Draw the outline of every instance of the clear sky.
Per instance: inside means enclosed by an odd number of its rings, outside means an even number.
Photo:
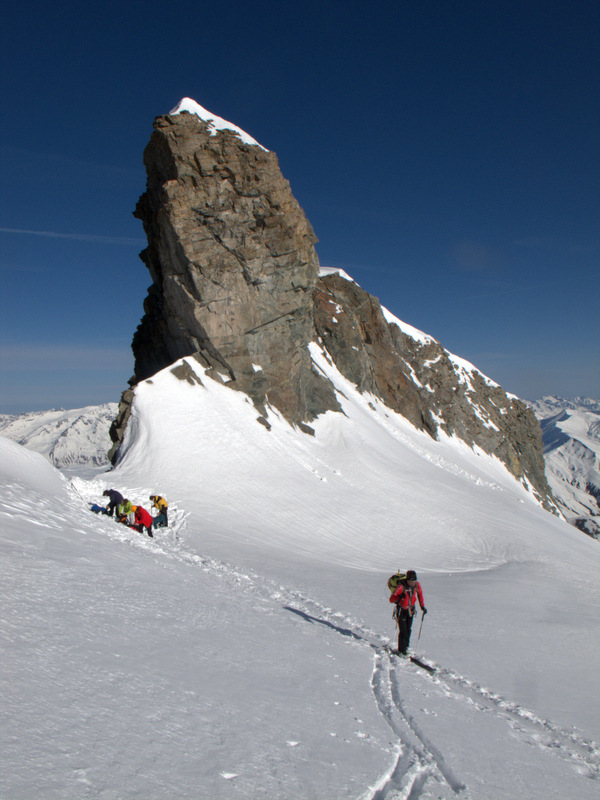
[[[342,267],[399,318],[436,337],[447,349],[469,360],[509,391],[532,400],[547,394],[600,396],[599,186],[600,6],[596,0],[502,0],[386,0],[370,3],[348,0],[237,2],[159,2],[45,3],[26,2],[5,4],[0,45],[2,62],[0,261],[2,269],[0,413],[78,406],[118,400],[134,368],[130,345],[150,279],[137,254],[145,245],[142,226],[131,214],[146,184],[142,156],[155,116],[168,112],[185,95],[244,129],[279,157],[280,165],[316,232],[321,265]]]

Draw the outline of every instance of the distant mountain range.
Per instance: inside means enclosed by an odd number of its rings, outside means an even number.
[[[0,415],[0,434],[47,457],[54,466],[63,469],[79,466],[97,467],[109,464],[107,453],[110,447],[109,428],[117,413],[118,403],[108,403],[101,405],[69,410],[53,410],[25,413],[17,415]]]
[[[575,398],[570,400],[550,395],[530,404],[542,427],[547,479],[563,513],[568,521],[584,532],[596,538],[600,538],[600,402],[589,398]]]

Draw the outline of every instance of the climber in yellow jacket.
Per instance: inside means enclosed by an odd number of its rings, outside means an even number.
[[[168,527],[168,503],[163,497],[156,495],[152,495],[148,498],[153,502],[151,507],[157,509],[159,513],[154,517],[152,525],[153,528],[164,527]]]

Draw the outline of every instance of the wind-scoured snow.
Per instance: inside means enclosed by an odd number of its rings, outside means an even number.
[[[332,267],[328,267],[320,266],[319,271],[319,276],[325,276],[333,274],[337,274],[344,279],[348,281],[354,283],[358,283],[346,272],[342,268]]]
[[[335,382],[344,414],[327,413],[314,422],[314,438],[294,429],[269,408],[270,431],[257,422],[258,413],[246,397],[211,379],[193,358],[185,359],[203,384],[194,386],[165,370],[137,387],[119,467],[108,473],[68,480],[41,456],[0,437],[4,717],[2,797],[77,800],[82,798],[231,800],[237,798],[403,800],[596,798],[599,786],[598,544],[542,509],[497,460],[446,436],[436,443],[372,397],[362,395],[338,373],[323,351],[312,345],[313,364]],[[415,621],[411,645],[437,671],[432,675],[389,652],[395,633],[385,580],[397,568],[417,569],[429,613]],[[113,486],[143,506],[155,492],[169,499],[171,526],[150,539],[89,510]]]
[[[208,123],[212,135],[215,135],[218,130],[226,130],[235,132],[243,142],[250,145],[255,145],[266,151],[264,147],[246,132],[234,124],[218,116],[213,114],[192,99],[186,97],[181,100],[169,113],[173,115],[179,114],[185,111],[194,114],[204,121]]]
[[[386,308],[382,306],[382,311],[387,322],[397,325],[401,331],[411,338],[420,343],[426,345],[437,340],[425,333],[399,319]]]

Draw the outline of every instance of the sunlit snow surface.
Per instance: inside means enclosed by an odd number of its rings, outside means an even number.
[[[335,382],[344,414],[328,413],[314,422],[315,437],[294,430],[272,410],[267,431],[247,397],[208,378],[194,359],[186,359],[203,385],[179,381],[168,369],[138,386],[121,464],[114,472],[67,480],[40,455],[0,437],[3,640],[3,798],[227,799],[244,798],[407,800],[461,797],[473,800],[596,798],[599,790],[598,639],[598,544],[543,510],[497,461],[448,437],[437,443],[343,379],[321,351],[312,346],[314,364]],[[433,676],[388,652],[395,633],[385,580],[398,567],[417,569],[429,611],[417,643],[420,618],[415,623],[412,646],[439,670]],[[142,505],[157,491],[170,501],[172,526],[150,539],[88,510],[113,485]]]

